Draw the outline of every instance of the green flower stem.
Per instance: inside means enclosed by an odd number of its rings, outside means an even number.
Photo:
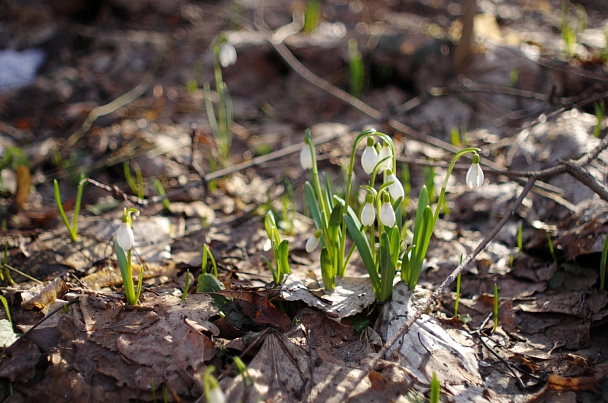
[[[482,150],[478,149],[480,148],[470,147],[460,151],[453,157],[445,177],[443,185],[439,196],[434,214],[433,227],[437,221],[440,211],[444,203],[446,190],[448,183],[449,178],[457,160],[468,153],[476,153]]]
[[[132,256],[132,252],[130,249],[127,253],[126,271],[126,278],[124,282],[124,287],[128,305],[135,305],[136,303],[135,293],[132,275],[132,261],[131,263]]]

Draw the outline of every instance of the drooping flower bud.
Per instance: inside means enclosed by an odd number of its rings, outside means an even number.
[[[479,163],[479,155],[474,153],[472,160],[472,165],[468,170],[465,179],[466,183],[471,189],[478,188],[482,187],[484,182],[484,175]]]
[[[387,143],[384,143],[379,153],[378,161],[382,161],[378,171],[379,173],[383,173],[386,169],[388,169],[392,167],[392,152],[390,148]]]
[[[402,185],[396,176],[391,169],[387,169],[387,174],[386,183],[393,182],[392,184],[388,186],[388,190],[393,200],[397,200],[404,197],[404,189]]]
[[[321,234],[321,230],[317,230],[313,236],[307,240],[305,248],[308,254],[315,250],[319,243]]]
[[[310,148],[310,146],[305,142],[300,154],[300,163],[303,169],[311,169],[313,166],[313,160]]]
[[[396,219],[395,213],[391,204],[389,196],[387,193],[384,193],[383,198],[383,203],[380,209],[379,216],[380,222],[384,225],[388,227],[394,227]]]
[[[374,196],[371,194],[369,194],[366,203],[363,208],[361,214],[361,223],[365,226],[370,226],[374,223],[376,215],[374,204]]]
[[[379,159],[379,155],[374,146],[374,138],[371,136],[367,136],[367,144],[365,148],[361,157],[361,163],[364,170],[367,174],[371,174],[377,164]]]
[[[119,247],[126,251],[132,249],[134,242],[134,235],[133,231],[128,222],[123,221],[120,225],[116,235],[116,240]]]
[[[235,48],[230,42],[226,40],[220,45],[219,52],[218,56],[221,67],[225,68],[236,63],[237,59],[237,53]]]

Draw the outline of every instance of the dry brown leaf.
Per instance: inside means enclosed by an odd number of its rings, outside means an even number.
[[[61,298],[68,290],[67,284],[60,278],[55,278],[54,280],[44,287],[36,294],[21,303],[21,308],[27,310],[38,309],[42,309],[51,304],[54,303],[57,298]]]

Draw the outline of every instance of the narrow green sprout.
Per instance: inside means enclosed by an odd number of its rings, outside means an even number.
[[[190,278],[190,274],[189,269],[187,269],[186,274],[185,283],[181,299],[183,301],[185,301],[187,297],[188,293]]]
[[[494,305],[493,312],[493,327],[492,332],[495,332],[498,326],[499,302],[498,287],[496,283],[494,283],[494,296],[493,301]]]
[[[518,228],[517,238],[518,254],[518,258],[521,258],[523,251],[523,223],[520,223],[519,227]]]
[[[436,197],[435,188],[435,168],[431,166],[423,166],[422,170],[429,197],[429,201],[432,203],[434,202]]]
[[[363,88],[364,80],[364,69],[361,52],[359,51],[357,41],[356,39],[351,37],[348,41],[349,66],[350,76],[350,92],[353,96],[358,98]]]
[[[547,237],[549,250],[551,255],[554,262],[557,263],[557,259],[556,254],[554,248],[553,242],[549,233],[547,233]]]
[[[213,47],[214,65],[215,90],[217,97],[217,112],[212,101],[211,88],[209,83],[205,83],[203,87],[204,103],[209,123],[217,144],[217,157],[212,154],[210,163],[210,167],[213,171],[217,166],[217,161],[224,168],[228,166],[230,162],[231,146],[232,145],[233,107],[232,101],[226,84],[223,80],[222,73],[222,67],[230,65],[236,61],[236,51],[232,52],[234,48],[230,43],[225,35],[221,34],[215,42]]]
[[[73,242],[78,242],[78,221],[84,187],[86,184],[86,182],[84,174],[81,174],[76,196],[73,214],[73,222],[71,225],[68,219],[62,204],[58,181],[54,179],[54,194],[57,207],[64,223],[68,231]]]
[[[509,77],[509,81],[511,89],[512,88],[516,88],[519,80],[519,73],[518,69],[512,69],[510,72]]]
[[[155,382],[153,378],[151,381],[151,390],[153,402],[156,403],[156,391]]]
[[[608,254],[608,236],[607,234],[604,244],[601,258],[600,267],[600,289],[604,289],[605,280],[606,274],[606,269]]]
[[[599,138],[601,131],[602,125],[605,115],[605,108],[604,101],[602,98],[599,102],[595,103],[594,104],[595,115],[597,119],[596,125],[595,125],[593,133],[596,138]]]
[[[306,4],[304,15],[304,26],[303,28],[304,32],[310,33],[315,30],[318,26],[320,21],[321,15],[321,7],[322,3],[321,0],[308,0]]]
[[[137,163],[133,160],[133,168],[135,172],[136,178],[134,179],[131,173],[130,166],[131,164],[129,160],[125,160],[123,164],[123,169],[126,180],[133,194],[137,196],[140,200],[144,198],[144,186],[143,175],[141,169]]]
[[[457,127],[453,127],[450,134],[451,144],[456,147],[460,147],[461,143],[461,138],[459,129]]]
[[[208,259],[212,262],[213,275],[216,279],[219,278],[218,270],[216,261],[208,245],[205,243],[203,246],[202,257],[202,261],[201,268],[203,273],[207,272]]]
[[[140,269],[136,294],[132,276],[132,250],[134,242],[134,238],[132,228],[132,214],[139,214],[139,210],[132,208],[125,208],[123,212],[122,221],[115,238],[115,245],[118,263],[120,269],[128,305],[136,305],[138,301],[142,288],[143,274],[143,265]]]
[[[270,248],[271,248],[274,260],[274,265],[267,259],[265,259],[272,273],[275,284],[282,284],[285,276],[292,273],[289,264],[289,240],[281,240],[274,216],[270,209],[265,216],[264,224],[270,243]]]
[[[5,244],[3,260],[2,266],[3,268],[2,272],[0,272],[0,276],[3,282],[6,278],[6,280],[9,284],[14,285],[15,283],[10,274],[10,267],[8,264],[8,241],[5,241]]]
[[[203,376],[203,386],[207,403],[222,403],[226,401],[226,398],[221,389],[217,380],[213,375],[214,370],[215,370],[214,366],[208,366]]]
[[[2,303],[6,312],[8,321],[12,324],[12,320],[9,308],[7,299],[3,296],[0,296],[0,300]]]
[[[433,374],[430,386],[430,395],[429,402],[432,403],[439,403],[440,401],[440,393],[441,386],[440,388],[440,383],[435,372],[433,372]]]
[[[166,196],[166,193],[163,186],[161,181],[157,179],[154,179],[153,183],[159,195],[159,196],[163,197]],[[170,212],[171,208],[169,199],[165,197],[162,201],[163,205],[164,208],[166,212]]]
[[[459,305],[461,294],[461,273],[459,273],[456,280],[456,296],[454,312],[454,317],[458,318],[458,313]]]
[[[246,366],[242,360],[237,356],[236,355],[233,359],[238,372],[241,374],[243,382],[243,386],[248,387],[248,386],[252,386],[254,384],[253,380],[250,375]]]

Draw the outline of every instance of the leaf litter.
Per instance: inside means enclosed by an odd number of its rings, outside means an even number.
[[[553,18],[541,6],[529,10],[537,26],[528,26],[519,3],[502,8],[485,2],[478,17],[496,29],[476,32],[478,46],[464,75],[454,80],[446,63],[446,43],[428,36],[429,29],[448,29],[459,14],[421,3],[412,9],[368,3],[371,16],[386,25],[370,55],[377,82],[361,97],[384,114],[394,114],[411,125],[390,129],[405,150],[414,189],[421,187],[423,163],[445,160],[449,149],[444,137],[455,127],[470,126],[463,140],[480,146],[500,170],[481,191],[463,192],[464,171],[451,181],[447,222],[436,231],[419,288],[409,292],[398,282],[393,300],[381,307],[373,305],[373,290],[364,278],[346,277],[331,294],[320,289],[318,259],[302,255],[304,242],[313,230],[310,221],[300,218],[290,239],[293,273],[279,290],[268,285],[260,207],[281,211],[286,179],[296,190],[294,210],[306,210],[296,191],[304,177],[289,154],[260,161],[256,156],[298,144],[303,127],[311,127],[315,137],[333,139],[319,147],[321,165],[337,184],[350,140],[369,120],[334,96],[309,85],[278,58],[263,35],[240,29],[229,33],[248,68],[232,66],[224,72],[236,105],[233,177],[203,177],[214,143],[205,120],[200,89],[185,90],[183,80],[192,76],[192,63],[179,63],[156,70],[154,58],[167,51],[166,60],[208,60],[209,52],[200,48],[225,27],[219,18],[206,20],[203,5],[172,3],[145,16],[140,25],[110,14],[98,14],[128,29],[100,31],[93,21],[81,26],[79,34],[57,30],[56,24],[41,18],[64,43],[78,44],[77,35],[88,40],[84,58],[65,50],[75,70],[50,54],[49,67],[33,84],[1,94],[3,143],[22,145],[31,167],[3,166],[2,179],[13,177],[14,185],[2,188],[8,226],[2,237],[10,245],[9,264],[45,282],[44,288],[18,277],[18,283],[4,288],[15,324],[0,318],[8,349],[0,364],[3,400],[13,391],[12,399],[151,400],[165,389],[173,401],[201,400],[204,370],[212,364],[230,401],[341,401],[343,392],[350,392],[349,401],[397,401],[426,394],[432,371],[438,373],[445,401],[543,401],[608,398],[603,341],[608,296],[597,288],[599,256],[605,239],[605,200],[593,184],[605,181],[605,151],[585,166],[588,175],[565,170],[541,183],[515,210],[501,232],[462,274],[460,313],[470,316],[470,323],[453,317],[455,294],[453,285],[383,357],[377,354],[429,298],[431,292],[509,211],[525,183],[504,171],[546,170],[591,152],[602,142],[591,135],[597,119],[589,113],[592,102],[606,96],[586,89],[605,83],[592,74],[602,65],[592,57],[600,51],[586,39],[587,65],[555,65],[551,60],[559,56]],[[134,227],[140,242],[134,263],[145,267],[142,303],[134,309],[125,308],[111,242],[118,224],[116,211],[139,203],[119,176],[124,159],[136,159],[146,178],[160,176],[171,197],[171,210],[163,212],[159,204],[149,203]],[[281,39],[312,72],[342,85],[336,72],[344,63],[339,26],[350,30],[351,12],[328,4],[337,20],[312,36],[287,34]],[[82,217],[80,242],[70,243],[51,206],[50,177],[66,175],[79,167],[91,167],[91,174],[110,190],[88,184],[85,203],[99,208]],[[209,244],[218,261],[225,291],[198,295],[194,284],[183,302],[185,270],[200,273],[202,243]],[[275,28],[288,26],[291,11],[282,4],[263,16]],[[483,326],[492,311],[493,284],[500,289],[499,327],[493,332]],[[151,90],[106,114],[103,108],[134,88]],[[237,353],[247,360],[248,383],[235,371],[230,358]],[[600,7],[591,13],[594,26],[580,35],[587,39],[607,16]],[[77,130],[86,116],[95,121],[88,133],[78,131],[65,143],[66,128]],[[30,37],[16,29],[14,39],[47,46],[34,28]],[[24,333],[55,309],[60,309],[25,337],[13,343],[17,331]],[[431,26],[423,13],[441,13],[443,23]],[[529,44],[510,35],[521,29],[536,40]],[[17,25],[27,10],[16,6],[9,9]],[[516,232],[523,225],[524,251],[517,251]],[[516,69],[520,78],[509,91],[488,85],[508,86]],[[171,38],[189,44],[166,48],[159,44]],[[547,252],[547,233],[552,237],[557,262]],[[138,12],[132,5],[117,0],[126,14]],[[156,74],[157,83],[142,78],[143,72]],[[354,259],[352,273],[361,274],[361,263]],[[34,120],[29,110],[46,111]],[[105,206],[109,194],[119,201]],[[67,9],[54,11],[74,19]],[[244,19],[256,11],[246,6]],[[518,381],[537,387],[520,389]],[[207,192],[212,178],[217,190]],[[143,28],[162,27],[157,33]],[[211,81],[209,70],[201,79]],[[358,31],[365,38],[373,31]]]

